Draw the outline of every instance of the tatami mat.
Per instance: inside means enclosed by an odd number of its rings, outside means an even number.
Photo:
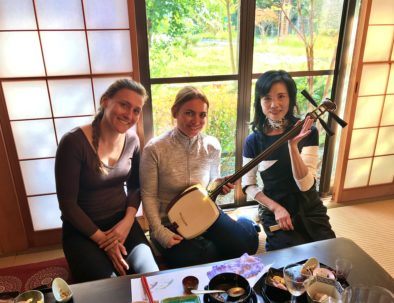
[[[363,203],[341,207],[331,208],[328,211],[331,224],[338,237],[344,237],[352,240],[374,259],[394,278],[394,199],[375,202]]]

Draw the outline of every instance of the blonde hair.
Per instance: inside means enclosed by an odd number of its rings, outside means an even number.
[[[98,153],[100,134],[100,123],[104,115],[104,109],[101,105],[102,101],[107,98],[111,98],[115,96],[119,91],[123,89],[127,89],[135,92],[139,95],[142,96],[144,101],[148,98],[147,92],[146,91],[142,84],[130,79],[119,79],[112,83],[103,94],[100,99],[100,106],[91,124],[92,126],[92,144],[94,148],[97,162],[97,170],[101,173],[106,175],[108,173],[102,162],[99,157]]]
[[[194,99],[199,99],[205,103],[207,104],[207,109],[209,109],[209,102],[206,96],[202,91],[195,87],[191,86],[186,86],[180,90],[179,91],[176,96],[175,100],[171,108],[171,112],[174,119],[181,106],[187,102]]]

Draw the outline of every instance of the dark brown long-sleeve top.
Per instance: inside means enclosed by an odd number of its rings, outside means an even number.
[[[107,166],[108,175],[101,174],[97,169],[95,153],[83,132],[80,128],[75,128],[63,136],[57,149],[55,165],[55,173],[57,194],[63,221],[67,221],[84,234],[89,237],[99,229],[94,222],[109,218],[130,206],[138,209],[140,204],[139,183],[139,169],[140,153],[139,140],[135,133],[129,131],[126,135],[124,148],[118,161],[113,167]],[[127,194],[124,185],[126,181],[127,187]]]

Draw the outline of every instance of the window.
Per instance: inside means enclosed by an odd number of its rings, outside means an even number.
[[[129,22],[129,2],[125,0],[118,1],[104,0],[75,0],[61,1],[33,0],[5,0],[0,2],[0,84],[4,99],[6,111],[1,113],[8,120],[9,124],[3,123],[1,128],[9,130],[7,141],[15,146],[23,187],[16,190],[26,193],[26,204],[32,224],[31,229],[37,232],[61,227],[60,214],[56,194],[54,174],[54,159],[58,142],[64,133],[77,126],[90,123],[98,105],[101,94],[116,78],[133,77],[132,46],[135,48],[134,38]]]
[[[234,0],[212,1],[205,0],[193,1],[177,1],[165,2],[157,0],[146,0],[147,33],[146,40],[149,47],[150,82],[145,84],[151,87],[153,122],[147,127],[153,130],[153,135],[157,135],[170,127],[170,108],[176,93],[182,86],[191,84],[203,89],[211,103],[208,126],[205,131],[219,139],[222,145],[222,175],[232,174],[242,166],[242,144],[249,131],[248,124],[253,113],[251,102],[253,98],[254,80],[264,71],[272,69],[285,69],[293,74],[299,90],[306,89],[318,100],[331,95],[343,5],[343,0],[302,0],[240,1]],[[233,196],[228,195],[218,202],[224,206],[240,205],[246,202],[239,185]],[[298,96],[302,116],[311,109],[303,97]],[[325,135],[321,130],[321,146],[323,151]]]

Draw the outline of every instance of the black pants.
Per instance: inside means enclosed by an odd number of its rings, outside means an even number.
[[[320,199],[316,190],[313,187],[310,191],[304,192],[294,193],[282,199],[282,203],[285,205],[291,205],[293,210],[290,214],[292,218],[294,229],[293,231],[285,231],[279,230],[272,233],[269,229],[270,226],[277,224],[274,214],[266,208],[259,206],[259,215],[263,224],[264,230],[267,236],[266,243],[266,251],[274,250],[326,239],[335,238],[335,234],[331,227],[327,213],[327,208],[325,207]]]
[[[228,259],[239,257],[245,253],[252,254],[256,253],[258,246],[258,234],[252,221],[246,218],[240,218],[236,221],[221,211],[219,217],[216,221],[202,236],[192,239],[183,241],[169,249],[164,249],[156,240],[155,242],[169,267],[176,268],[213,262]]]
[[[117,276],[117,274],[111,261],[104,250],[100,249],[97,244],[88,237],[84,235],[67,222],[63,222],[63,249],[72,274],[73,281],[78,283]],[[147,240],[138,222],[136,219],[124,244],[127,251],[128,255],[124,257],[130,268],[128,274],[139,272],[156,271],[157,266]],[[102,231],[110,229],[123,218],[124,213],[119,213],[114,218],[96,223]],[[133,268],[133,265],[142,263],[139,269]],[[136,257],[145,259],[143,260],[135,260]]]

